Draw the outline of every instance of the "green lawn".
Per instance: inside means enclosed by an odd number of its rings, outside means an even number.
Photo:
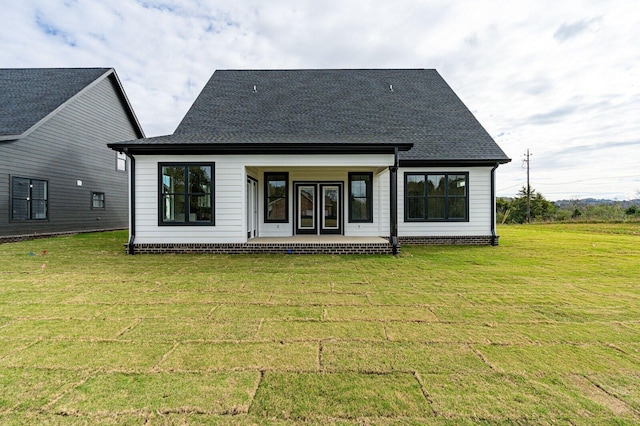
[[[400,256],[216,255],[124,255],[125,232],[80,235],[0,245],[0,424],[28,424],[333,424],[636,424],[640,423],[640,224],[572,224],[499,227],[500,247],[403,247]]]

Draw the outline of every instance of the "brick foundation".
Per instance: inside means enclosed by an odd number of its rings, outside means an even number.
[[[335,243],[331,244],[305,243],[263,243],[257,244],[247,243],[187,244],[134,244],[134,254],[158,254],[165,253],[188,254],[267,254],[325,254],[340,255],[363,254],[392,254],[392,245],[385,243]],[[132,254],[129,246],[125,245],[128,254]]]
[[[398,237],[400,243],[404,245],[479,245],[498,245],[498,236],[493,237],[490,235],[488,236],[412,236]]]

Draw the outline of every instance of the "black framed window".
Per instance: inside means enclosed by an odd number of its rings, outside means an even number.
[[[164,163],[159,165],[159,184],[160,192],[159,225],[214,225],[214,163]]]
[[[48,220],[48,181],[35,179],[12,177],[12,214],[11,219],[15,221],[30,220]]]
[[[288,223],[289,202],[288,172],[265,172],[264,176],[265,180],[265,197],[264,218],[266,223]]]
[[[102,192],[92,192],[92,201],[91,208],[94,209],[104,209],[105,207],[105,194]]]
[[[353,172],[349,174],[349,222],[373,222],[373,173],[369,172]]]
[[[405,221],[468,221],[468,173],[405,173]]]

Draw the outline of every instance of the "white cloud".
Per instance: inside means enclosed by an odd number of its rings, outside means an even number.
[[[26,0],[3,6],[4,25],[0,28],[0,67],[111,66],[116,69],[147,135],[171,134],[215,69],[244,68],[436,68],[514,161],[498,169],[498,195],[515,194],[526,178],[520,163],[526,148],[532,150],[532,185],[550,199],[587,196],[633,197],[640,188],[640,153],[637,143],[640,125],[636,117],[640,104],[640,44],[640,18],[634,0],[582,0],[523,2],[500,0],[377,0],[257,1],[149,0]]]

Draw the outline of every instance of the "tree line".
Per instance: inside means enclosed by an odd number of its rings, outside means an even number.
[[[630,221],[640,221],[640,205],[623,206],[622,203],[601,203],[595,204],[587,203],[582,200],[573,200],[569,203],[558,205],[545,199],[543,195],[537,192],[533,188],[527,194],[527,188],[523,187],[514,198],[497,197],[496,202],[496,218],[498,223],[527,223],[527,198],[530,198],[530,216],[531,222],[564,222],[568,221],[583,222],[607,222]]]

